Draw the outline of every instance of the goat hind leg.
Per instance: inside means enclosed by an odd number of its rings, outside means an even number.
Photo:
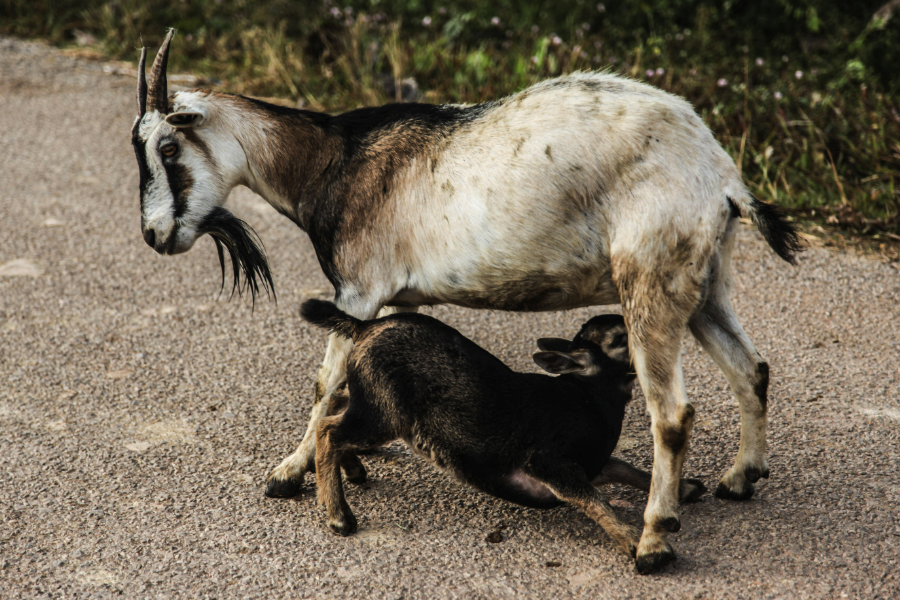
[[[665,259],[636,261],[618,257],[613,260],[614,277],[622,302],[632,360],[650,413],[654,445],[654,461],[647,506],[644,515],[644,526],[636,558],[636,567],[639,573],[645,574],[657,570],[675,558],[675,553],[667,541],[668,533],[679,531],[678,504],[682,469],[693,424],[694,409],[688,400],[681,366],[681,341],[691,314],[700,302],[703,263],[699,258],[672,263]],[[656,265],[651,270],[646,264]]]
[[[724,288],[720,288],[719,293],[709,299],[699,313],[692,318],[689,325],[693,334],[723,372],[739,403],[741,414],[741,433],[739,450],[733,467],[723,476],[715,493],[717,497],[735,500],[748,500],[755,492],[754,484],[760,477],[769,478],[769,470],[766,455],[768,364],[762,360],[738,321],[724,293]]]

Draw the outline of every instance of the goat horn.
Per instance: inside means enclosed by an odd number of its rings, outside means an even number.
[[[149,88],[148,95],[148,103],[151,109],[157,110],[162,114],[166,114],[168,110],[168,99],[166,73],[167,64],[169,49],[169,45],[175,31],[174,29],[170,29],[157,54],[151,70],[148,84]]]
[[[137,100],[139,111],[139,116],[143,117],[146,112],[147,100],[147,83],[145,73],[146,47],[142,47],[141,51],[141,55],[138,68],[137,96]]]

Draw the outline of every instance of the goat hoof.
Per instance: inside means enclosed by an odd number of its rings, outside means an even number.
[[[635,558],[635,566],[638,573],[644,575],[652,573],[660,569],[671,562],[676,558],[675,554],[671,547],[666,544],[665,549],[661,551],[642,555]]]
[[[738,501],[745,501],[750,499],[753,495],[755,491],[753,484],[748,481],[745,481],[740,489],[734,491],[723,483],[719,484],[714,494],[717,498]]]
[[[689,503],[696,502],[708,490],[702,481],[695,479],[682,479],[682,491],[680,501],[683,503]]]
[[[298,481],[292,479],[282,480],[270,478],[267,483],[267,487],[265,493],[266,496],[272,498],[291,498],[300,494],[302,490],[302,480]]]
[[[329,527],[334,533],[343,537],[346,537],[357,532],[357,521],[354,515],[350,514],[344,516],[338,520],[331,521],[328,523]]]

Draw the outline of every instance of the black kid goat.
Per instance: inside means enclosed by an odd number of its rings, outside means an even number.
[[[357,522],[344,497],[340,473],[341,465],[351,481],[362,481],[366,474],[355,453],[402,438],[413,451],[455,478],[489,494],[529,507],[549,508],[568,501],[597,521],[630,556],[634,557],[640,537],[638,529],[619,520],[596,486],[621,482],[649,491],[651,475],[611,455],[617,444],[635,376],[630,361],[624,319],[618,315],[601,315],[587,321],[573,341],[548,337],[538,341],[539,351],[532,357],[541,368],[560,377],[513,372],[505,364],[454,329],[429,316],[405,312],[369,321],[355,319],[327,301],[309,300],[300,308],[303,319],[354,341],[347,367],[349,396],[334,396],[331,412],[344,412],[324,418],[317,428],[316,463],[319,501],[327,506],[329,527],[341,536],[356,532]],[[683,501],[697,499],[706,489],[698,480],[681,480],[679,497]]]

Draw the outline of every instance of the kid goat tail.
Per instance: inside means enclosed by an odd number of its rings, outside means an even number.
[[[319,327],[324,328],[340,336],[356,340],[363,328],[362,321],[343,312],[332,302],[310,298],[301,305],[300,313],[303,319]]]
[[[797,265],[795,254],[803,250],[796,228],[789,222],[781,208],[775,205],[762,202],[745,190],[740,193],[728,194],[727,198],[733,209],[740,213],[750,217],[768,244],[779,257],[791,264]]]

